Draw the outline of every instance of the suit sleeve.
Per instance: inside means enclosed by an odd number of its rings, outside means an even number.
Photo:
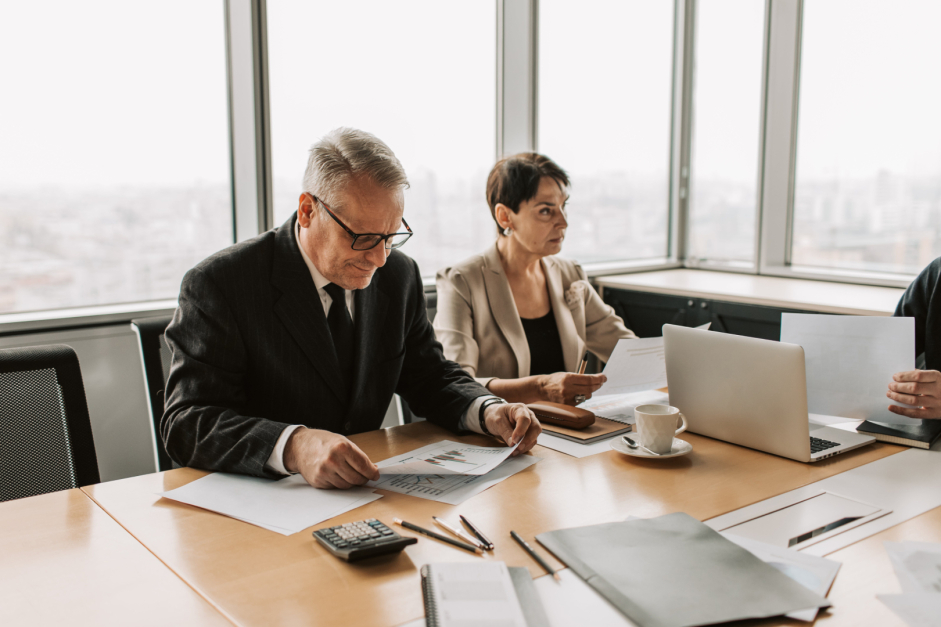
[[[242,415],[246,400],[245,381],[248,359],[236,321],[226,300],[213,281],[199,269],[193,269],[184,277],[177,310],[165,336],[173,354],[167,387],[165,412],[161,421],[161,434],[170,457],[180,465],[218,471],[233,472],[265,477],[281,476],[264,468],[279,435],[289,425],[261,418]]]
[[[435,331],[427,317],[425,302],[420,273],[417,264],[412,262],[414,276],[410,282],[412,286],[408,302],[408,324],[405,341],[405,354],[402,371],[396,391],[405,399],[416,414],[454,431],[458,430],[462,416],[476,397],[491,395],[489,391],[477,382],[457,363],[446,358],[441,344],[436,340]],[[440,301],[437,316],[441,316]]]
[[[615,346],[620,339],[636,339],[634,332],[627,328],[622,320],[615,312],[613,308],[605,303],[601,297],[588,281],[586,273],[581,266],[577,266],[579,277],[586,284],[585,297],[586,343],[589,349],[603,361],[607,362]]]
[[[907,288],[897,306],[893,316],[904,317],[913,317],[915,321],[915,356],[926,352],[928,348],[929,322],[931,315],[932,300],[941,285],[941,258],[937,258],[926,267]],[[934,304],[936,309],[938,304]]]

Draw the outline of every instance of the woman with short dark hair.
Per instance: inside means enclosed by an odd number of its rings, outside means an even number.
[[[498,230],[497,242],[485,252],[438,272],[435,329],[447,357],[458,363],[495,394],[513,402],[551,401],[573,405],[587,398],[603,384],[605,376],[576,374],[586,348],[606,362],[619,339],[636,337],[590,285],[584,271],[577,263],[555,256],[560,252],[568,224],[567,208],[569,180],[564,170],[547,157],[534,153],[524,153],[501,159],[489,174],[486,192],[488,204]]]

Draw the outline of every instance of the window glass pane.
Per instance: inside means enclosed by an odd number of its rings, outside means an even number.
[[[643,0],[541,0],[539,4],[539,54],[538,149],[568,172],[572,181],[568,231],[562,254],[584,262],[666,256],[667,252],[669,213],[669,176],[674,15],[674,3]]]
[[[332,129],[345,125],[371,132],[387,143],[404,165],[412,187],[406,191],[405,217],[416,234],[401,250],[417,260],[424,275],[481,251],[495,239],[495,229],[485,199],[486,176],[493,164],[495,152],[495,5],[491,2],[469,2],[354,0],[343,2],[276,1],[267,3],[272,162],[276,221],[280,223],[296,211],[310,146]]]
[[[696,11],[695,66],[694,82],[690,185],[688,257],[722,261],[752,262],[754,258],[761,100],[764,21],[764,3],[753,0],[699,0]]]
[[[38,0],[0,4],[0,138],[0,313],[175,298],[184,272],[210,253],[233,242],[226,90],[224,7],[220,0],[167,0],[157,3],[98,0]]]
[[[941,40],[936,33],[941,19],[941,4],[934,0],[805,0],[804,6],[792,256],[792,264],[858,270],[915,273],[941,253],[941,82],[937,79],[941,58]]]

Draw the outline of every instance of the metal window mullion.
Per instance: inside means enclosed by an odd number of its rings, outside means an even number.
[[[802,0],[776,0],[768,4],[768,29],[766,45],[766,56],[762,163],[760,187],[761,193],[759,223],[759,273],[769,273],[786,266],[789,261],[796,154]]]
[[[673,82],[670,161],[669,174],[669,225],[667,258],[685,262],[688,246],[689,203],[691,172],[690,168],[692,125],[695,19],[695,0],[676,0],[675,7]]]
[[[535,150],[537,143],[536,114],[537,102],[537,10],[537,0],[497,0],[497,138],[496,146],[497,158],[516,153]]]
[[[235,241],[243,241],[255,236],[273,226],[273,218],[268,103],[266,24],[266,0],[226,0],[225,4],[231,162],[234,237]]]

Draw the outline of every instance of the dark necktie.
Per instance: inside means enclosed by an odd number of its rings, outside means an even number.
[[[347,306],[344,289],[336,284],[330,283],[323,288],[332,298],[332,303],[327,318],[340,367],[340,374],[349,390],[352,386],[354,355],[354,335],[353,322]]]

